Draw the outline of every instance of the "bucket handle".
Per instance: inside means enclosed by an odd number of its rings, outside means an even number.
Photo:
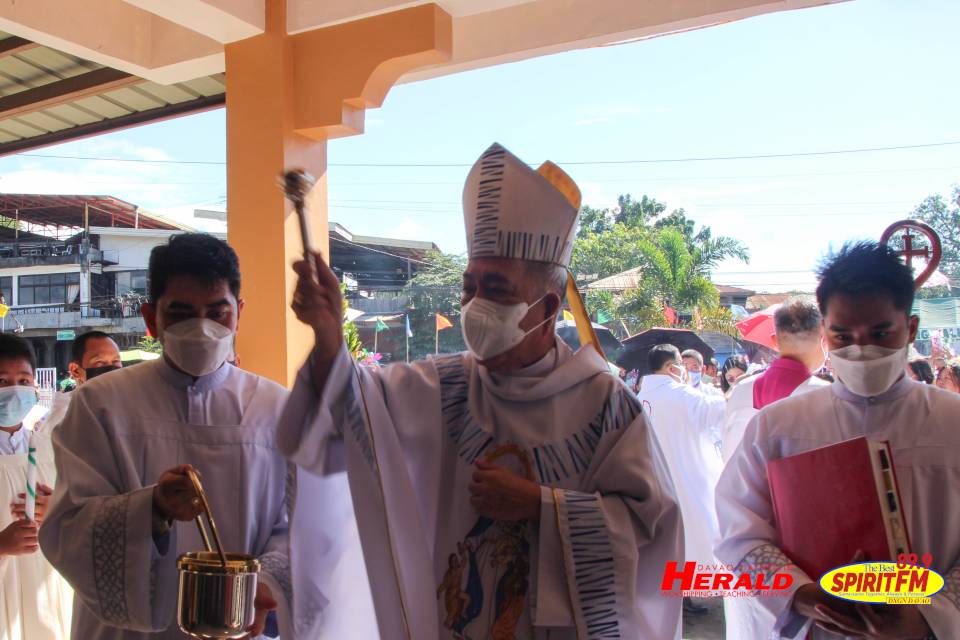
[[[206,515],[216,546],[216,550],[211,546],[209,538],[202,519],[202,515],[198,514],[195,518],[201,536],[207,551],[211,553],[215,551],[218,553],[222,564],[225,570],[227,567],[227,559],[221,541],[208,501],[203,488],[197,475],[192,469],[187,469],[187,475],[191,482],[202,504],[203,511]]]

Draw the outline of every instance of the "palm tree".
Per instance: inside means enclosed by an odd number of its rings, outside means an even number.
[[[644,260],[645,281],[650,280],[655,285],[653,290],[661,305],[684,310],[691,310],[700,306],[713,307],[718,304],[719,298],[716,288],[710,281],[706,264],[708,260],[713,260],[713,248],[708,246],[706,251],[696,248],[691,252],[682,233],[677,229],[668,227],[658,231],[649,238],[641,242],[638,248]]]

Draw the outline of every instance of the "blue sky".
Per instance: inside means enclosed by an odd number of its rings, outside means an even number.
[[[736,23],[624,45],[589,49],[395,87],[381,109],[368,111],[366,135],[330,142],[330,217],[355,232],[433,240],[445,251],[462,252],[465,246],[459,200],[466,167],[341,167],[336,163],[471,163],[491,141],[499,141],[527,161],[586,162],[787,153],[960,141],[960,85],[955,80],[960,51],[960,4],[951,0],[857,0],[825,7],[773,14]],[[587,205],[612,205],[619,193],[646,194],[686,211],[699,223],[746,242],[753,256],[749,266],[734,262],[719,266],[714,281],[768,291],[813,287],[810,269],[828,248],[851,238],[875,237],[930,193],[947,193],[960,179],[960,144],[921,149],[775,159],[564,166],[580,185]],[[69,161],[19,156],[0,160],[0,187],[5,191],[109,193],[155,210],[194,204],[221,204],[226,192],[223,166]],[[182,160],[224,161],[224,113],[218,111],[41,150],[34,153]]]

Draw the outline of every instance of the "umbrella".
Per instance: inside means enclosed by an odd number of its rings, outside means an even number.
[[[776,350],[776,345],[773,339],[775,329],[773,317],[775,313],[781,306],[781,304],[775,304],[755,313],[736,325],[743,339],[766,347],[771,349]]]
[[[609,360],[614,360],[619,353],[622,347],[621,343],[607,327],[597,323],[592,323],[593,328],[602,349]],[[556,334],[569,346],[575,350],[581,346],[580,344],[575,322],[568,320],[564,320],[556,323]]]
[[[647,357],[650,350],[655,346],[661,344],[670,344],[676,347],[681,351],[692,349],[697,350],[706,360],[714,356],[714,350],[693,331],[684,329],[653,328],[634,335],[623,341],[623,349],[615,363],[627,370],[638,370],[641,375],[648,375]]]

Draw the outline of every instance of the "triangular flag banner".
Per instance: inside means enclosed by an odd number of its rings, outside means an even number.
[[[375,331],[379,333],[380,332],[388,329],[388,326],[384,323],[380,317],[377,317]]]
[[[568,310],[564,309],[566,310],[563,310],[562,315],[564,321],[575,321],[574,315]]]
[[[405,315],[405,324],[406,336],[407,338],[411,338],[413,337],[413,333],[410,324],[409,315]]]
[[[609,322],[612,320],[612,317],[603,310],[598,310],[597,315],[597,322],[601,324]]]
[[[7,315],[9,311],[10,307],[4,304],[0,304],[0,318],[5,318]]]
[[[435,314],[436,330],[438,331],[449,328],[453,327],[453,325],[449,319],[440,314]]]

